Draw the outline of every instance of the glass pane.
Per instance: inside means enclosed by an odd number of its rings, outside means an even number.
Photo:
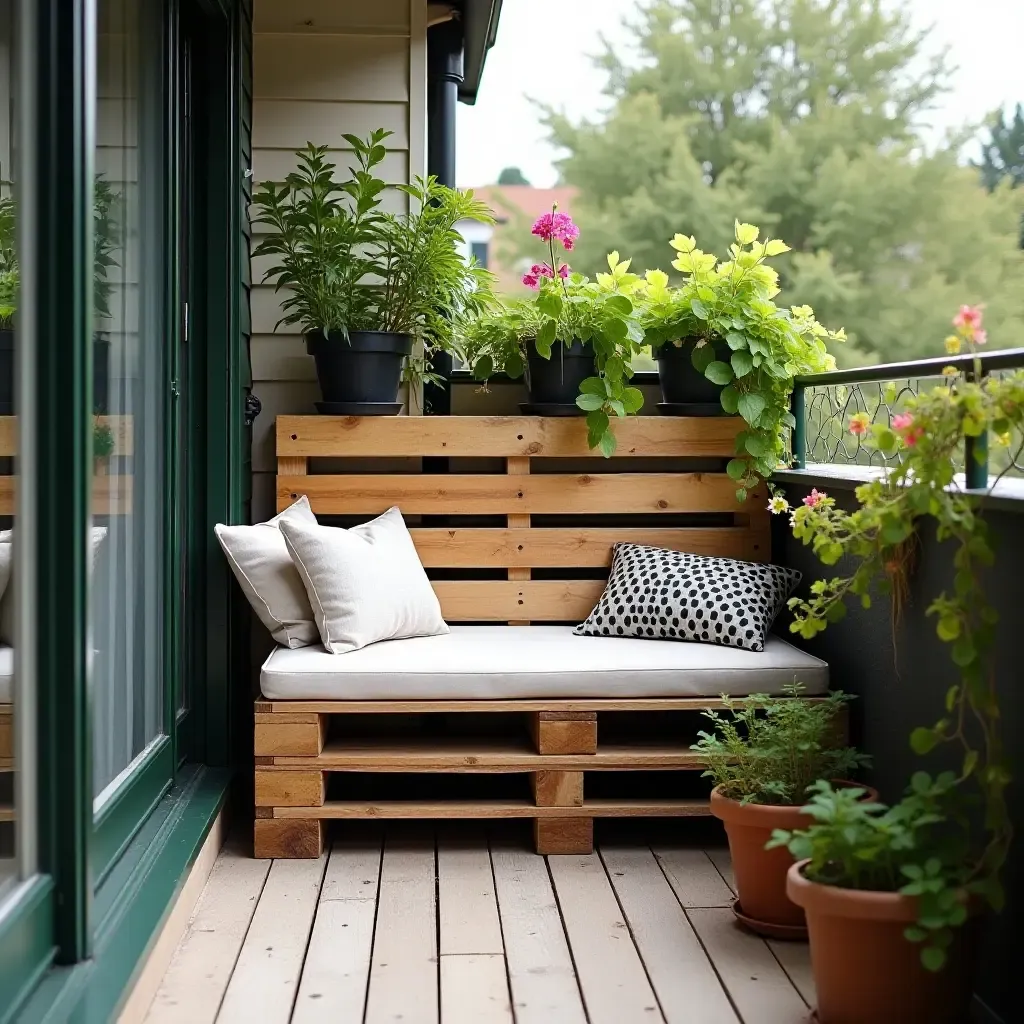
[[[164,642],[163,630],[165,533],[164,436],[168,388],[165,361],[162,254],[164,250],[159,97],[160,35],[144,22],[145,0],[99,0],[97,11],[97,78],[94,207],[94,337],[92,346],[95,420],[94,424],[92,632],[93,647],[94,787],[98,807],[163,728]]]
[[[30,875],[34,869],[33,843],[35,822],[24,810],[34,804],[31,791],[36,768],[24,741],[33,737],[32,717],[35,706],[28,688],[32,680],[31,645],[24,642],[32,627],[20,607],[31,582],[31,566],[22,560],[32,541],[33,521],[27,463],[19,454],[27,439],[27,427],[18,428],[18,414],[26,422],[25,390],[18,378],[32,338],[31,310],[24,307],[20,256],[31,227],[19,209],[17,128],[19,107],[17,8],[16,0],[0,0],[0,899],[19,877]]]

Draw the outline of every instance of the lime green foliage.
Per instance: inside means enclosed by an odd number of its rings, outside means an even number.
[[[453,348],[452,319],[467,311],[482,308],[488,296],[491,276],[481,267],[463,260],[455,224],[463,220],[492,223],[490,211],[468,191],[447,188],[431,177],[395,187],[411,199],[409,214],[393,215],[379,209],[387,184],[372,172],[386,157],[385,141],[392,133],[379,129],[363,140],[351,134],[343,138],[355,152],[357,163],[347,180],[335,181],[336,166],[328,160],[328,147],[310,144],[296,153],[298,167],[281,183],[265,182],[254,197],[255,222],[271,229],[252,255],[278,257],[263,279],[274,279],[277,289],[288,288],[280,324],[299,325],[303,331],[342,332],[373,330],[411,333],[424,343],[426,351]]]
[[[953,931],[967,920],[966,894],[978,888],[971,883],[964,811],[955,775],[947,772],[934,779],[922,772],[915,774],[905,797],[893,807],[863,800],[865,790],[845,787],[833,788],[827,780],[814,783],[813,795],[804,810],[815,822],[807,828],[795,831],[776,829],[766,848],[787,847],[796,860],[810,860],[803,871],[808,879],[821,884],[866,891],[898,892],[919,899],[917,923],[904,931],[908,940],[921,944],[921,961],[927,969],[937,970],[944,966]],[[952,819],[959,827],[949,827]]]
[[[616,443],[611,425],[614,419],[638,412],[644,403],[641,391],[628,383],[633,375],[631,359],[643,344],[643,332],[637,319],[636,303],[644,281],[629,271],[630,260],[620,261],[617,251],[606,257],[608,272],[597,273],[595,281],[574,272],[567,277],[541,277],[536,298],[508,302],[480,316],[476,321],[469,317],[462,327],[462,348],[476,378],[484,380],[500,370],[515,378],[525,371],[527,346],[531,344],[543,359],[558,358],[558,344],[569,346],[575,339],[587,344],[593,349],[596,375],[583,381],[576,405],[587,412],[588,442],[591,448],[600,448],[605,457],[614,454]]]
[[[110,457],[113,453],[115,448],[115,439],[113,431],[108,424],[94,420],[93,435],[93,459],[102,459]]]
[[[102,318],[111,318],[110,299],[113,287],[108,280],[109,269],[119,266],[114,256],[120,246],[116,213],[120,196],[102,176],[97,176],[94,185],[94,201],[93,241],[94,251],[94,314]]]
[[[713,255],[697,248],[695,238],[676,233],[670,244],[677,254],[672,266],[682,274],[682,286],[672,289],[664,272],[647,272],[645,300],[640,317],[647,343],[653,346],[684,343],[690,347],[693,366],[714,383],[722,385],[721,404],[726,413],[741,415],[747,426],[737,435],[736,457],[727,464],[727,472],[738,484],[738,500],[744,501],[749,490],[787,460],[787,428],[794,426],[789,404],[795,375],[832,369],[836,364],[825,343],[845,340],[844,331],[830,332],[818,323],[809,305],[790,309],[777,306],[778,274],[766,261],[790,250],[779,238],[760,241],[757,226],[735,222],[729,260],[721,262]],[[717,359],[711,340],[724,339],[731,353],[728,362]]]
[[[702,713],[713,723],[713,732],[699,732],[700,740],[692,748],[708,762],[704,777],[710,777],[725,797],[747,803],[795,806],[803,801],[810,785],[820,779],[846,779],[869,760],[852,748],[835,746],[835,740],[841,733],[841,714],[852,697],[837,691],[816,702],[800,698],[804,687],[795,683],[785,688],[783,698],[756,694],[735,702],[723,695],[726,714],[711,710]]]
[[[847,597],[869,606],[874,582],[881,580],[883,589],[892,590],[906,570],[905,547],[923,520],[934,522],[938,540],[952,547],[955,587],[936,596],[926,612],[935,619],[937,637],[947,645],[961,680],[946,692],[944,716],[931,727],[915,729],[910,738],[912,748],[922,755],[947,744],[960,749],[963,764],[949,793],[976,786],[984,799],[984,841],[976,844],[966,877],[973,891],[982,892],[996,909],[1003,903],[1000,875],[1013,837],[1005,796],[1010,777],[1002,741],[991,651],[998,615],[986,597],[982,573],[995,562],[980,496],[962,491],[953,474],[965,437],[987,437],[1004,448],[1017,438],[1010,462],[1021,456],[1024,421],[1024,370],[1002,377],[985,377],[978,383],[951,372],[948,384],[906,399],[906,411],[890,423],[869,425],[855,418],[850,425],[866,445],[899,459],[879,478],[856,488],[858,506],[852,513],[838,508],[832,498],[819,494],[792,514],[794,536],[812,549],[825,565],[835,565],[841,557],[849,560],[850,571],[839,577],[814,582],[809,597],[789,600],[795,616],[790,629],[809,639],[844,616]],[[960,336],[970,336],[969,325]]]
[[[1024,191],[1005,181],[988,193],[975,170],[957,157],[965,136],[921,145],[918,130],[933,122],[932,110],[952,83],[952,69],[927,34],[917,31],[910,0],[648,0],[629,16],[632,32],[619,53],[606,53],[608,111],[592,121],[574,122],[552,106],[544,114],[552,142],[565,154],[559,166],[563,181],[580,191],[572,209],[582,231],[574,265],[585,273],[598,266],[611,247],[630,252],[639,273],[662,265],[663,241],[680,229],[719,253],[729,244],[734,217],[761,225],[793,248],[779,262],[782,304],[809,303],[824,323],[844,324],[852,344],[837,356],[850,365],[923,356],[944,327],[944,310],[964,301],[985,303],[992,346],[1024,346],[1024,253],[1018,248]]]

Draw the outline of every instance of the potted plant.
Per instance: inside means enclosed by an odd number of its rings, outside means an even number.
[[[911,1021],[951,1024],[967,1019],[970,991],[969,930],[961,928],[971,915],[967,890],[970,874],[966,823],[963,815],[950,816],[958,784],[954,772],[945,773],[934,780],[923,772],[916,774],[905,798],[892,807],[861,799],[864,791],[836,789],[823,781],[814,785],[814,794],[803,811],[813,823],[794,830],[777,830],[769,846],[773,850],[786,850],[799,861],[788,870],[787,893],[806,913],[817,999],[817,1019],[823,1024],[904,1024]]]
[[[94,475],[106,475],[109,467],[109,460],[116,448],[116,442],[113,430],[108,422],[101,421],[99,417],[95,417],[93,425],[93,453]]]
[[[393,133],[377,129],[365,141],[353,135],[343,136],[358,160],[347,181],[335,181],[335,166],[327,158],[327,147],[310,144],[296,153],[298,167],[281,183],[265,182],[252,200],[257,213],[254,223],[271,229],[252,255],[278,257],[263,279],[275,279],[277,289],[288,288],[279,324],[300,326],[315,362],[323,399],[317,410],[329,414],[395,414],[401,409],[398,394],[402,378],[421,379],[432,351],[452,349],[452,319],[483,306],[489,291],[490,274],[460,255],[457,221],[493,222],[489,210],[470,193],[444,187],[433,177],[394,187],[409,198],[410,212],[396,215],[380,210],[386,184],[372,172],[386,157],[384,142]],[[421,350],[412,358],[417,341]]]
[[[855,509],[841,509],[829,495],[813,490],[791,514],[792,532],[828,566],[846,558],[844,575],[815,582],[808,598],[791,598],[792,630],[809,639],[843,617],[848,597],[870,606],[876,582],[891,596],[896,616],[911,564],[906,548],[922,522],[932,520],[939,540],[952,549],[953,589],[939,592],[926,611],[935,618],[937,639],[948,644],[959,678],[946,692],[942,715],[933,726],[913,729],[910,747],[921,755],[946,747],[960,766],[954,775],[915,774],[910,796],[878,818],[883,824],[916,813],[916,800],[928,793],[928,839],[896,863],[900,873],[853,884],[895,908],[894,921],[908,910],[894,893],[916,899],[917,921],[902,931],[909,946],[927,971],[949,971],[961,999],[943,988],[946,1008],[962,1005],[971,949],[956,933],[974,899],[1000,911],[1004,902],[1002,874],[1014,834],[1005,794],[1012,780],[1001,734],[1001,716],[991,651],[998,614],[986,597],[984,569],[996,559],[984,519],[985,495],[966,491],[956,469],[966,438],[988,438],[1006,468],[990,482],[988,494],[1018,460],[1024,447],[1024,371],[986,377],[978,358],[978,347],[987,342],[980,309],[964,305],[953,320],[956,331],[945,340],[950,355],[966,350],[969,358],[945,369],[946,384],[903,398],[905,410],[874,424],[864,412],[850,418],[849,431],[889,458],[883,475],[857,487]],[[807,845],[814,837],[790,837],[791,849],[801,856],[815,855],[812,864],[791,877],[791,892],[809,908],[820,896],[803,882],[834,883],[834,888],[851,888],[851,876],[845,867],[831,875],[823,866],[823,856]],[[830,984],[820,972],[832,954],[821,949],[832,928],[811,932],[812,960],[820,993]],[[893,993],[893,998],[931,1000],[937,984],[918,972],[900,983],[923,991]],[[980,794],[984,814],[965,819],[961,807],[973,789]],[[842,893],[841,906],[833,899],[827,913],[854,916],[854,899]],[[859,1019],[941,1021],[954,1018],[896,1016]],[[933,831],[946,843],[958,839],[955,855],[932,843]],[[784,498],[776,494],[773,512],[789,511]],[[852,1018],[822,1015],[823,1024]],[[886,398],[895,402],[894,385]]]
[[[15,353],[14,320],[17,308],[20,279],[20,269],[16,252],[14,200],[9,197],[0,197],[0,415],[14,415],[14,391]]]
[[[113,286],[108,277],[109,270],[118,266],[115,254],[120,246],[116,214],[119,195],[102,176],[97,176],[94,185],[94,234],[93,238],[94,254],[94,314],[97,320],[109,320],[112,315],[110,304]],[[93,411],[100,415],[109,412],[109,385],[110,341],[106,334],[97,329],[93,337]]]
[[[806,822],[802,809],[809,786],[820,779],[844,780],[868,760],[852,748],[839,744],[848,696],[837,691],[820,700],[801,699],[802,686],[792,683],[781,698],[756,693],[739,703],[722,696],[726,714],[711,710],[704,713],[714,727],[712,732],[701,732],[693,750],[702,755],[708,765],[703,775],[712,779],[711,812],[725,824],[738,894],[735,912],[740,921],[757,933],[782,938],[802,938],[805,934],[803,911],[786,896],[786,873],[794,861],[784,848],[765,849],[775,829],[796,829]]]
[[[523,283],[537,292],[535,298],[505,303],[477,317],[468,317],[463,326],[463,352],[477,379],[485,380],[500,370],[515,378],[525,373],[530,398],[523,411],[540,415],[587,415],[589,447],[600,448],[607,457],[614,453],[616,443],[611,427],[612,418],[638,413],[643,403],[642,392],[628,383],[633,375],[631,360],[644,338],[636,317],[633,297],[644,286],[641,278],[629,272],[630,260],[620,261],[618,253],[608,255],[608,273],[598,273],[594,281],[574,271],[556,255],[555,242],[570,251],[580,232],[568,215],[559,213],[556,205],[534,223],[532,233],[548,243],[549,262],[534,264],[523,277]]]
[[[788,429],[794,426],[788,404],[795,376],[835,368],[834,358],[827,352],[826,342],[845,340],[844,331],[828,331],[816,321],[810,306],[780,307],[773,301],[779,290],[777,273],[765,260],[788,251],[788,245],[775,238],[760,243],[758,227],[737,222],[729,261],[719,263],[716,257],[697,248],[695,238],[678,234],[669,242],[678,254],[671,265],[683,273],[683,283],[675,293],[659,282],[650,288],[640,317],[646,339],[658,357],[664,400],[673,412],[707,412],[706,400],[717,401],[726,415],[740,415],[747,425],[736,438],[736,457],[727,464],[727,472],[738,484],[738,500],[744,501],[748,489],[770,476],[780,463],[788,461]]]

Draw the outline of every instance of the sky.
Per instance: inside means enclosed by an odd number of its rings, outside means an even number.
[[[552,162],[557,154],[548,144],[531,98],[539,98],[563,109],[574,119],[599,113],[607,101],[601,93],[605,75],[591,65],[590,56],[601,51],[601,35],[616,43],[630,38],[621,23],[637,5],[637,0],[503,0],[497,41],[488,56],[476,106],[460,105],[457,128],[458,182],[463,188],[493,183],[502,167],[519,166],[534,186],[545,187],[555,183],[556,172]],[[1019,56],[1024,33],[1024,2],[1020,0],[909,0],[919,27],[934,26],[932,46],[950,46],[952,63],[957,66],[952,92],[946,95],[936,115],[936,131],[978,121],[995,108],[1024,101],[1024,64]]]

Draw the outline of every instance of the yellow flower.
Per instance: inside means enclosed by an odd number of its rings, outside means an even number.
[[[959,371],[956,367],[952,366],[947,366],[943,368],[942,373],[944,376],[951,377],[958,375]]]
[[[1011,435],[1008,433],[996,434],[995,437],[998,444],[1003,447],[1009,447],[1011,443]]]
[[[867,412],[859,412],[850,417],[849,426],[849,431],[855,435],[863,435],[868,429],[871,423],[871,418]]]
[[[789,502],[781,495],[777,494],[770,499],[767,508],[772,514],[779,514],[784,513],[790,510]]]
[[[945,338],[944,344],[946,352],[950,354],[958,354],[961,350],[961,339],[956,335],[950,335]]]

